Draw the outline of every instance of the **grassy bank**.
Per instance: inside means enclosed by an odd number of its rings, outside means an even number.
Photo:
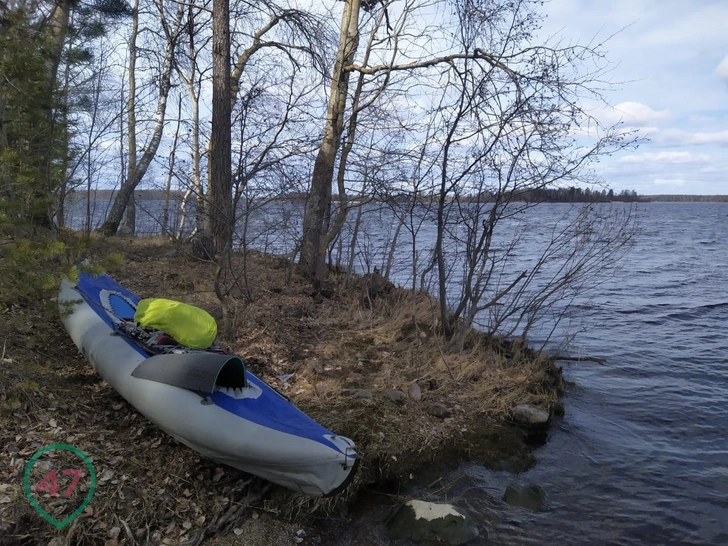
[[[322,530],[318,518],[337,517],[354,507],[362,492],[426,480],[439,466],[452,468],[459,460],[472,459],[493,467],[521,470],[533,463],[527,433],[512,423],[511,410],[524,402],[554,412],[562,385],[560,370],[547,359],[516,343],[471,335],[463,352],[450,353],[438,333],[436,302],[428,296],[388,286],[373,299],[367,296],[367,277],[354,278],[347,287],[333,272],[325,296],[313,295],[309,284],[282,258],[253,254],[246,259],[247,287],[233,291],[234,335],[219,344],[244,358],[250,370],[292,398],[295,404],[331,430],[353,439],[364,459],[355,480],[344,494],[328,500],[301,496],[207,460],[156,429],[97,376],[76,350],[56,316],[48,318],[41,301],[14,306],[0,317],[2,356],[0,367],[0,533],[0,544],[46,544],[56,536],[75,544],[171,544],[230,543],[243,534],[250,544],[288,544],[303,525],[320,542],[336,544],[336,536]],[[167,297],[203,307],[219,319],[220,312],[213,288],[214,267],[161,240],[130,240],[94,241],[89,255],[94,262],[115,251],[124,254],[123,263],[108,273],[142,297]],[[24,466],[36,450],[53,443],[73,444],[91,457],[99,480],[93,500],[80,517],[59,532],[34,512],[24,494],[22,482]],[[243,271],[242,257],[236,257],[236,271]]]

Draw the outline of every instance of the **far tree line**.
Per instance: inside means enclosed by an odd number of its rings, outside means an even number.
[[[527,190],[521,194],[521,200],[530,203],[575,203],[646,202],[728,202],[728,195],[662,194],[651,194],[647,195],[639,194],[634,190],[622,190],[616,193],[612,190],[603,189],[599,190],[588,188],[577,188],[572,186],[568,188],[551,188],[535,191]],[[164,200],[181,201],[184,196],[184,191],[174,190],[167,191],[155,189],[140,189],[135,194],[135,199],[158,201]],[[290,192],[267,196],[275,200],[280,200],[296,202],[305,202],[308,194],[304,192]],[[382,197],[372,196],[368,198],[371,202],[385,202],[389,201],[403,203],[408,201],[411,197],[406,193]],[[117,190],[106,190],[94,190],[89,194],[92,201],[111,201]],[[463,201],[478,201],[486,202],[497,197],[488,193],[475,197],[464,197]],[[87,199],[87,193],[75,191],[67,197],[73,199]],[[332,193],[332,202],[337,204],[340,195]],[[422,199],[435,200],[438,196],[434,193]]]
[[[548,188],[529,190],[524,191],[522,198],[526,201],[531,202],[548,202],[575,203],[586,202],[591,203],[602,202],[604,203],[617,201],[622,202],[636,202],[642,200],[635,190],[623,190],[617,193],[610,189],[595,189],[588,187],[584,188],[572,186],[568,188]]]

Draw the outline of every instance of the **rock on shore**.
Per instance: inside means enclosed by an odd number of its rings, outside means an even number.
[[[544,427],[548,424],[550,417],[548,412],[529,404],[520,404],[513,409],[512,415],[514,420],[519,423],[531,427]]]
[[[529,483],[523,484],[511,484],[507,487],[502,500],[511,505],[525,508],[534,511],[540,511],[545,500],[546,494],[543,488],[537,484]]]

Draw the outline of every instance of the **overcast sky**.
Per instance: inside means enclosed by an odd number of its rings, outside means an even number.
[[[543,7],[548,16],[543,32],[565,36],[571,42],[587,43],[595,37],[600,41],[617,32],[605,46],[612,64],[611,80],[623,82],[606,96],[615,109],[602,111],[597,114],[605,122],[622,120],[625,126],[639,128],[642,135],[651,139],[634,151],[626,151],[599,164],[597,171],[614,190],[633,189],[642,194],[680,193],[699,194],[728,194],[728,0],[552,0]]]

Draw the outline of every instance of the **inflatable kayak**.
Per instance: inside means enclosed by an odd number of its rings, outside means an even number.
[[[94,276],[81,272],[76,283],[67,279],[62,282],[59,298],[63,323],[75,344],[94,368],[115,390],[148,419],[179,441],[213,460],[258,476],[296,491],[312,495],[334,495],[343,490],[353,478],[360,458],[351,440],[333,433],[300,411],[286,398],[246,369],[242,358],[225,353],[215,346],[202,350],[179,345],[175,340],[161,332],[149,334],[132,321],[140,298],[106,275]]]

